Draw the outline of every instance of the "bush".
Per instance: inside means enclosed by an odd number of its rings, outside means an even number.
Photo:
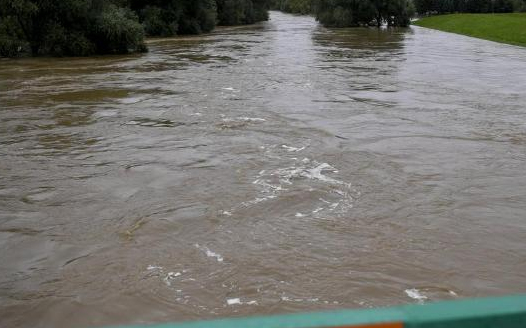
[[[127,53],[130,51],[135,51],[143,46],[144,32],[142,25],[138,22],[138,18],[130,9],[109,5],[101,13],[94,21],[93,33],[93,37],[96,47],[98,53]]]
[[[268,20],[268,12],[269,2],[266,0],[217,0],[217,8],[219,25],[229,25],[252,24],[259,21]]]
[[[411,0],[386,0],[382,1],[374,0],[319,0],[315,2],[315,10],[317,19],[326,26],[343,27],[364,26],[374,24],[379,26],[384,23],[390,26],[408,26],[411,18],[414,13],[414,8]]]
[[[147,6],[140,11],[141,20],[147,35],[156,36],[172,36],[176,34],[178,30],[178,22],[179,18],[176,12],[172,10],[163,10],[159,7],[153,6]]]
[[[18,22],[11,16],[3,17],[0,21],[0,57],[17,57],[30,52],[29,43],[25,39],[24,34]]]

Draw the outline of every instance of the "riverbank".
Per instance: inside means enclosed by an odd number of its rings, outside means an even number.
[[[508,14],[457,14],[434,16],[421,19],[414,23],[414,25],[474,37],[492,41],[522,46],[526,46],[526,13],[510,13]]]

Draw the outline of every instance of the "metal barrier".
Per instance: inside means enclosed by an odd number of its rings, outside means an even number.
[[[298,314],[237,319],[227,319],[211,321],[165,324],[152,326],[135,326],[126,328],[526,328],[526,294],[495,298],[470,299],[433,303],[422,305],[410,305],[392,308],[357,310],[350,310],[330,312]]]

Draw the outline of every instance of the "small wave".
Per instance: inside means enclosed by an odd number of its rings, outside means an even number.
[[[298,152],[306,149],[306,147],[305,146],[300,148],[284,145],[282,145],[281,148],[282,148],[289,152]]]
[[[328,176],[329,173],[335,174],[339,171],[328,163],[322,163],[306,158],[301,159],[293,158],[294,164],[288,167],[271,170],[262,170],[257,174],[256,179],[251,183],[258,186],[261,194],[249,201],[242,202],[240,205],[246,207],[262,203],[279,197],[289,191],[298,187],[305,188],[310,192],[318,189],[311,186],[309,181],[318,181],[332,186],[328,191],[324,187],[323,190],[331,201],[320,198],[324,204],[319,204],[310,212],[317,214],[323,211],[333,212],[337,211],[342,213],[351,208],[354,200],[351,195],[353,191],[350,183]],[[295,217],[301,217],[305,214],[299,213]]]
[[[266,122],[266,119],[255,117],[237,117],[235,118],[223,118],[221,122],[217,125],[223,129],[230,129],[241,128],[246,126],[250,124],[254,124]]]
[[[199,249],[204,252],[209,257],[214,258],[219,262],[223,262],[224,260],[224,258],[219,254],[212,251],[208,248],[204,246],[200,246],[199,244],[195,244],[195,247]]]
[[[411,298],[416,300],[421,303],[427,300],[438,299],[446,299],[451,298],[453,299],[458,297],[458,294],[454,291],[448,288],[436,286],[429,286],[425,287],[421,287],[408,289],[405,290],[406,295]]]
[[[313,303],[335,304],[339,304],[339,302],[338,301],[320,300],[322,299],[316,297],[298,298],[294,298],[283,295],[281,297],[281,301],[286,302],[296,302],[300,303],[304,302]]]
[[[178,277],[182,275],[182,273],[180,272],[168,272],[168,273],[164,279],[163,279],[167,286],[171,286],[171,280],[173,280]]]
[[[227,304],[227,305],[231,306],[236,305],[258,305],[258,302],[255,300],[247,301],[243,302],[240,298],[232,298],[226,300]]]
[[[406,289],[405,292],[407,296],[420,302],[423,302],[428,299],[428,297],[422,294],[418,289],[414,288],[412,289]]]

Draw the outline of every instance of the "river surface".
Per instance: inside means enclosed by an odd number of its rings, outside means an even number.
[[[357,29],[324,29],[311,18],[272,12],[270,21],[254,26],[223,29],[201,37],[151,40],[149,54],[91,58],[2,60],[0,68],[0,327],[94,327],[117,324],[146,323],[348,308],[363,308],[449,299],[526,292],[526,49],[416,27],[397,30]]]

